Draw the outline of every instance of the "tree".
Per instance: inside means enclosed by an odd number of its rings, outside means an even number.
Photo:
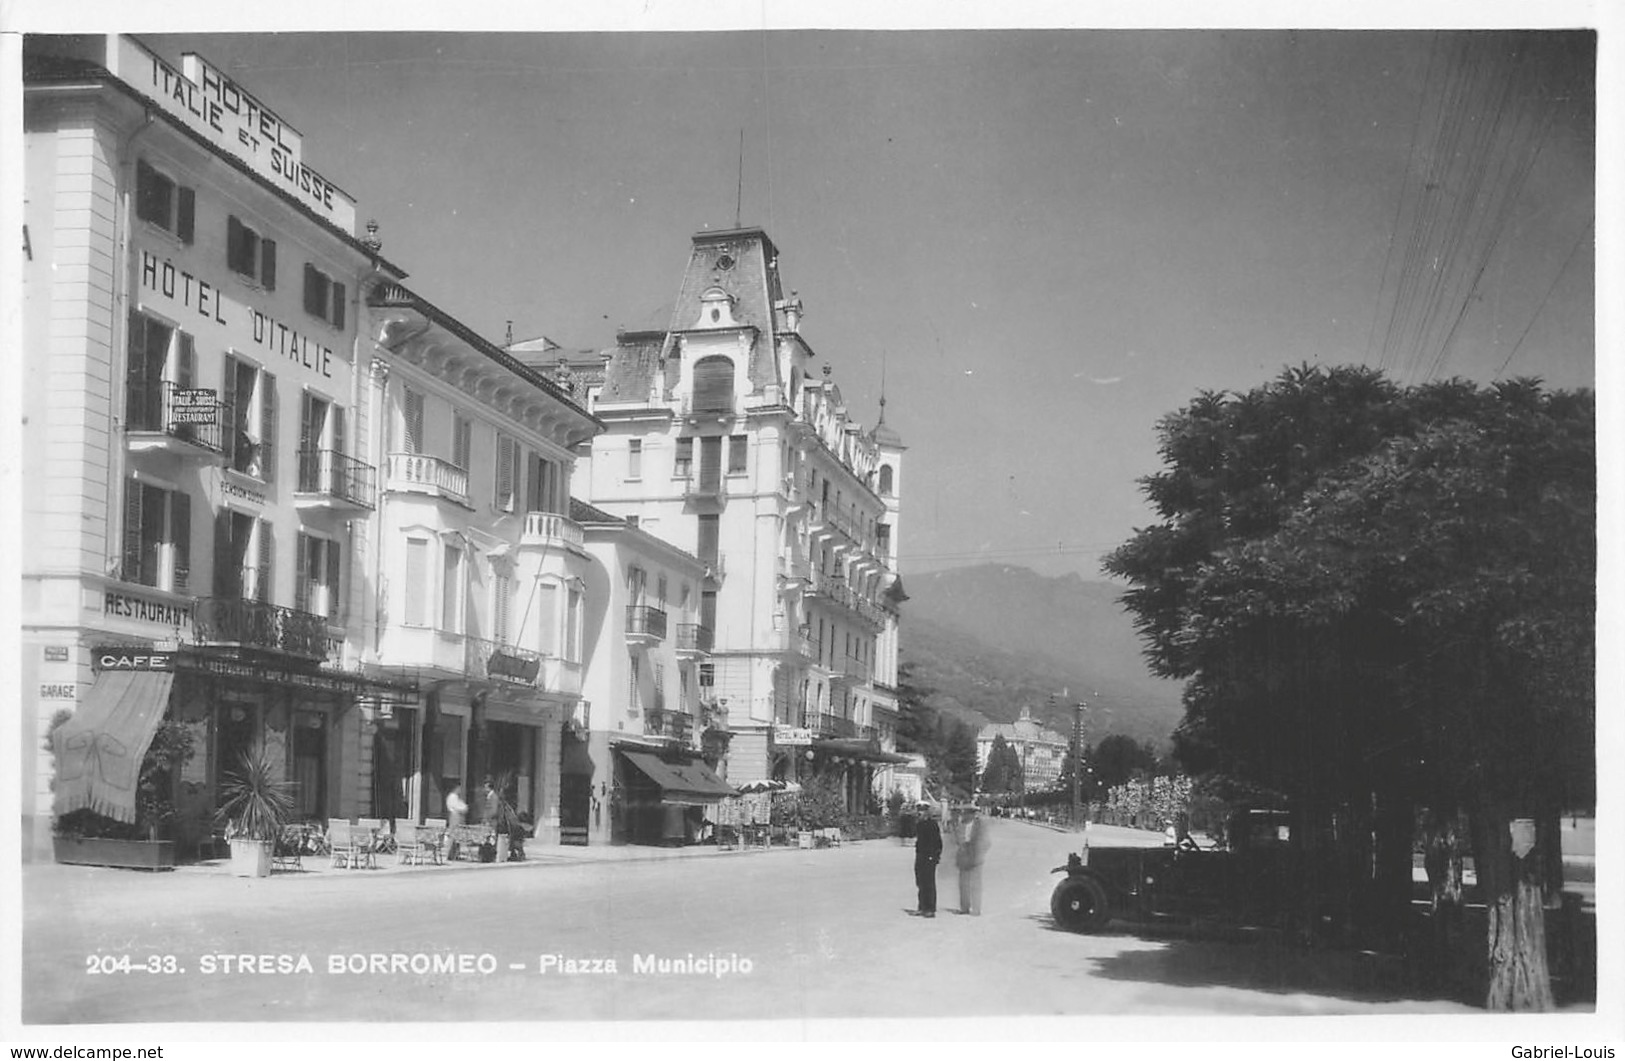
[[[1141,744],[1124,735],[1112,734],[1103,738],[1094,752],[1092,763],[1095,778],[1101,786],[1108,789],[1123,784],[1132,779],[1148,777],[1156,771],[1157,757],[1154,749],[1149,743]]]
[[[1015,750],[1000,733],[995,735],[981,781],[981,790],[991,795],[1006,795],[1020,792],[1025,788],[1021,761]]]
[[[914,677],[914,664],[905,660],[899,665],[897,689],[898,713],[897,746],[900,751],[924,754],[929,758],[940,751],[940,730],[937,713],[927,702],[933,690],[918,684]]]
[[[943,719],[940,731],[942,752],[932,771],[937,780],[956,794],[967,796],[974,792],[977,770],[976,735],[972,728],[956,719]]]
[[[1488,1004],[1492,1009],[1549,1007],[1540,900],[1554,868],[1556,810],[1589,794],[1593,786],[1591,689],[1595,556],[1594,410],[1590,394],[1545,393],[1533,382],[1519,381],[1481,390],[1459,380],[1401,390],[1371,370],[1303,368],[1242,396],[1206,394],[1159,425],[1167,469],[1144,482],[1162,520],[1113,553],[1105,566],[1134,585],[1125,595],[1158,673],[1187,679],[1186,717],[1175,737],[1180,762],[1289,795],[1296,835],[1339,828],[1348,867],[1378,867],[1373,874],[1351,873],[1350,908],[1378,929],[1405,916],[1415,807],[1436,825],[1466,813],[1490,907]],[[1511,821],[1537,820],[1534,854],[1516,859]]]

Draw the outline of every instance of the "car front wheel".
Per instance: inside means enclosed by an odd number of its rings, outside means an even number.
[[[1052,894],[1051,911],[1055,922],[1064,930],[1076,932],[1098,932],[1105,927],[1110,918],[1110,912],[1107,894],[1100,882],[1090,876],[1072,876],[1060,883]]]

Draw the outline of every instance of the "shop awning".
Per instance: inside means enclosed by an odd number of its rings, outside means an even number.
[[[624,751],[620,752],[629,763],[661,788],[663,803],[711,803],[735,795],[735,791],[702,762],[679,764],[664,762],[652,754]]]
[[[878,741],[859,739],[826,739],[815,741],[812,746],[814,751],[868,762],[898,764],[910,762],[907,756],[886,752],[880,748]]]
[[[59,815],[85,808],[124,822],[136,821],[136,791],[141,764],[166,709],[175,674],[167,671],[103,671],[72,717],[52,733],[53,749],[56,756],[55,813]]]

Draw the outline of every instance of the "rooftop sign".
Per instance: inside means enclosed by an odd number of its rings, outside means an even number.
[[[157,104],[226,153],[233,156],[346,233],[355,234],[356,201],[303,161],[301,134],[233,80],[195,54],[185,54],[180,71],[130,37],[119,36],[115,74],[152,98]]]

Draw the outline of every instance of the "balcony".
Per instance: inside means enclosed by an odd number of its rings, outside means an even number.
[[[665,640],[667,633],[667,613],[660,609],[644,605],[629,605],[626,611],[626,639],[629,646],[638,647],[653,646]]]
[[[821,647],[819,641],[803,629],[798,631],[787,633],[786,652],[803,660],[810,661],[820,658]]]
[[[500,642],[471,637],[465,637],[465,672],[469,679],[495,681],[513,685],[535,687],[541,670],[542,658],[541,653]]]
[[[726,563],[725,554],[719,553],[711,557],[700,557],[706,568],[703,578],[708,582],[714,584],[720,584],[726,577]]]
[[[388,455],[388,472],[386,488],[391,492],[423,494],[446,499],[466,508],[471,508],[469,493],[467,471],[440,458],[423,454],[393,453]]]
[[[126,444],[131,453],[160,452],[200,462],[218,460],[223,452],[222,440],[225,409],[213,390],[182,388],[169,380],[131,384],[127,390],[125,418]]]
[[[867,683],[870,673],[870,669],[867,663],[851,656],[837,662],[830,679],[832,684],[851,686],[861,685]]]
[[[373,467],[337,451],[328,449],[304,449],[299,452],[298,478],[294,503],[299,509],[323,509],[342,514],[354,514],[375,508],[376,475]]]
[[[689,623],[678,625],[675,649],[680,658],[698,659],[709,657],[713,647],[713,631],[707,626]]]
[[[527,512],[520,547],[549,547],[562,546],[579,550],[584,548],[584,535],[580,525],[563,515],[543,512]]]
[[[857,726],[852,719],[829,713],[819,713],[813,726],[815,735],[822,737],[850,738],[857,736]]]
[[[644,712],[644,735],[672,739],[686,743],[694,730],[693,717],[686,712],[661,708],[653,708]]]
[[[199,598],[194,604],[193,623],[196,641],[204,645],[237,647],[274,651],[313,660],[325,660],[328,655],[327,619],[323,616],[258,601],[219,597]]]
[[[726,486],[720,475],[713,480],[703,474],[699,479],[690,479],[683,484],[683,498],[689,509],[710,512],[720,511],[726,501]]]

